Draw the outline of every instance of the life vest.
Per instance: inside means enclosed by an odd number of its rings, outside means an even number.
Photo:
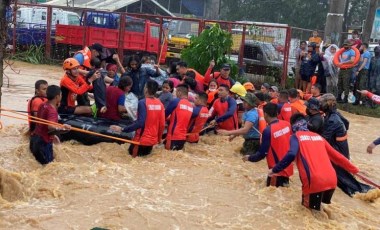
[[[283,120],[289,122],[290,122],[290,119],[292,115],[296,112],[290,104],[291,103],[284,103],[281,109],[279,114],[278,115],[278,119]]]
[[[298,100],[292,103],[291,104],[291,105],[295,111],[304,115],[308,115],[306,113],[306,107],[304,103],[304,101],[300,100]]]
[[[79,77],[77,77],[75,81],[65,74],[60,83],[62,93],[62,97],[60,106],[62,107],[63,106],[74,107],[75,105],[77,95],[82,95],[88,91],[92,89],[92,85],[88,85],[83,78]]]
[[[264,130],[267,126],[267,122],[266,122],[264,117],[264,113],[262,109],[257,109],[258,113],[259,120],[259,124],[258,125],[260,134],[262,134]]]
[[[194,143],[199,141],[199,133],[202,129],[207,121],[209,117],[209,111],[206,106],[201,106],[201,108],[199,111],[198,115],[190,121],[188,132],[186,140],[187,142]]]
[[[169,149],[171,144],[170,141],[173,140],[186,140],[187,129],[188,129],[189,124],[193,111],[193,107],[191,103],[186,99],[181,99],[178,104],[176,108],[172,113],[170,117],[168,129],[167,128],[166,148]]]
[[[91,69],[92,68],[91,63],[92,53],[91,55],[91,50],[86,46],[84,49],[77,52],[76,53],[76,54],[81,53],[83,55],[84,59],[82,66],[88,69]]]
[[[34,116],[34,113],[37,113],[40,106],[42,104],[48,101],[46,97],[36,96],[35,96],[28,100],[28,104],[27,111],[29,116]],[[29,131],[32,132],[33,132],[36,126],[36,124],[35,122],[31,122],[31,118],[29,117],[28,116]],[[36,107],[37,109],[38,110],[34,110],[33,107]],[[37,106],[34,106],[34,104],[37,104]]]
[[[207,102],[208,106],[209,104],[210,106],[215,99],[215,96],[218,92],[218,90],[212,91],[207,90],[206,93],[208,94],[208,98]]]
[[[140,145],[147,146],[152,146],[157,144],[163,132],[165,125],[165,109],[163,105],[159,99],[155,98],[144,98],[145,102],[146,110],[146,118],[144,127],[137,130],[135,135],[132,141],[140,142]]]
[[[278,103],[278,98],[274,98],[270,100],[271,103],[278,104],[279,102]]]
[[[201,83],[203,87],[204,83],[204,76],[200,74],[200,73],[195,70],[191,68],[188,68],[189,71],[193,71],[195,74],[195,79],[196,81]]]
[[[302,184],[302,188],[303,194],[315,193],[331,189],[335,189],[337,185],[337,178],[336,173],[330,161],[325,145],[325,140],[319,135],[315,133],[308,131],[299,131],[295,134],[299,142],[299,152],[296,157],[296,163],[298,168],[299,174]]]
[[[212,112],[214,113],[219,117],[223,116],[228,110],[229,108],[229,100],[235,100],[230,97],[229,97],[224,101],[222,101],[221,98],[218,98],[214,103],[211,110],[215,110]],[[238,120],[237,109],[230,118],[218,123],[218,128],[221,129],[230,130],[234,130],[238,129]]]
[[[113,86],[109,86],[106,90],[106,99],[107,109],[105,113],[99,113],[99,117],[101,117],[117,121],[121,119],[121,117],[118,108],[118,100],[123,94],[124,96],[124,90],[123,92],[120,88]]]
[[[269,127],[271,135],[270,146],[266,158],[268,165],[270,169],[272,168],[285,157],[290,147],[291,127],[290,123],[286,121],[281,120],[277,120],[276,122],[269,124],[268,129]],[[287,168],[279,173],[279,175],[285,177],[289,177],[293,175],[293,164],[290,164]]]

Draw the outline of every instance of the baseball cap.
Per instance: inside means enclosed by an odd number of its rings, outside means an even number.
[[[226,69],[230,70],[231,68],[230,64],[226,63],[222,65],[222,69],[225,69],[228,70]]]
[[[318,99],[314,98],[310,98],[307,102],[307,105],[306,105],[308,109],[319,110],[320,108],[320,103]]]
[[[107,49],[108,51],[108,49],[104,47],[104,46],[99,43],[93,43],[90,47],[90,49],[93,49],[97,51],[98,53],[99,51],[99,58],[102,59],[102,60],[107,58],[108,54]]]
[[[348,40],[344,40],[343,45],[351,45],[351,42]]]
[[[259,102],[257,96],[256,98],[255,94],[249,92],[243,97],[241,97],[242,100],[246,102],[250,105],[252,106],[256,106],[258,103]]]
[[[279,90],[277,86],[271,86],[270,89],[271,90],[275,91],[273,92],[278,92]]]
[[[269,90],[271,88],[269,84],[267,83],[263,83],[262,86]]]

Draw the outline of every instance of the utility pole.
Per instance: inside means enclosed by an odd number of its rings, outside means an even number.
[[[370,40],[371,35],[376,12],[377,7],[378,3],[378,0],[370,0],[367,14],[364,26],[362,33],[362,41],[366,43],[368,43]]]
[[[343,23],[345,10],[346,2],[346,0],[330,0],[330,6],[328,14],[327,14],[325,30],[324,36],[325,36],[324,40],[326,43],[335,44],[339,45],[341,37]]]

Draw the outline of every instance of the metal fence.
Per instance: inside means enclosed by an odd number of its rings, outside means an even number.
[[[18,4],[13,10],[8,20],[10,24],[7,40],[15,55],[31,46],[37,46],[42,49],[46,58],[50,59],[63,60],[84,47],[93,43],[98,42],[124,57],[134,53],[151,56],[167,63],[171,60],[178,60],[182,49],[188,45],[190,41],[189,37],[199,35],[204,29],[217,23],[224,29],[230,32],[233,38],[233,46],[230,55],[250,79],[261,79],[261,81],[274,81],[284,86],[290,69],[288,63],[292,56],[292,36],[290,27],[282,24],[243,22],[233,22],[153,15],[95,11],[89,9],[27,4]],[[164,43],[164,37],[169,38]],[[33,21],[29,18],[33,15]]]

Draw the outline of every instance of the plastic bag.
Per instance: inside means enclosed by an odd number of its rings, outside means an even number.
[[[124,104],[129,116],[135,121],[137,118],[138,103],[138,99],[136,95],[130,92],[131,93],[126,94],[125,100],[125,104]]]

